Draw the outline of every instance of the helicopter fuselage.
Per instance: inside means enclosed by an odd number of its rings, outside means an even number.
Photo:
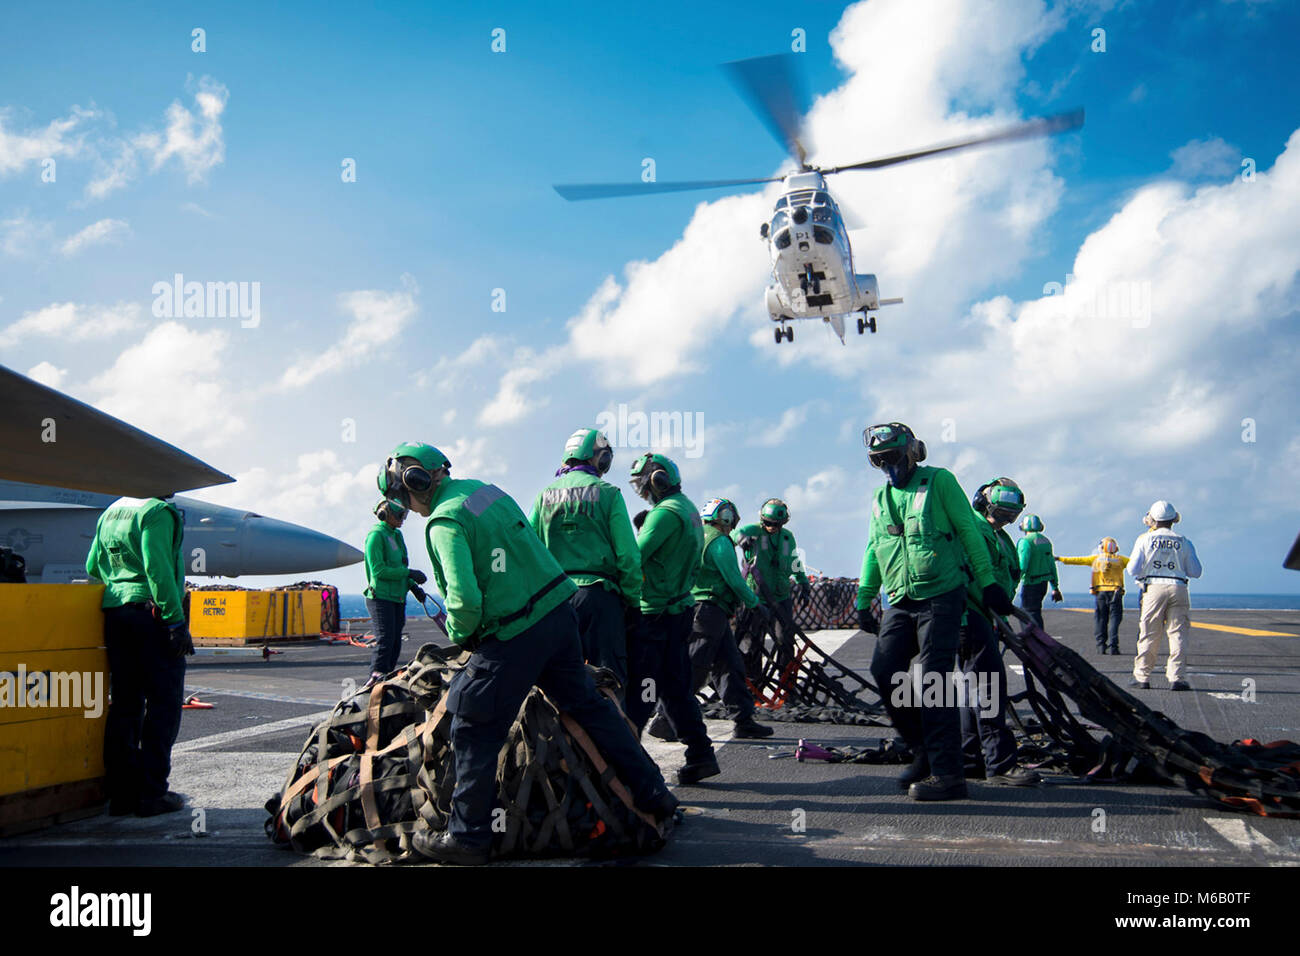
[[[831,324],[842,340],[844,316],[852,312],[878,309],[880,304],[875,276],[855,274],[850,243],[843,218],[820,173],[808,170],[785,177],[783,194],[774,207],[773,216],[761,233],[769,245],[774,283],[767,290],[766,302],[771,320],[779,324],[778,337],[794,319],[821,319]]]

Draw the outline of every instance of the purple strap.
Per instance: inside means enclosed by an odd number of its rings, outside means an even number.
[[[600,473],[594,466],[584,463],[575,465],[566,465],[557,470],[554,476],[559,477],[573,471],[579,471],[598,478],[600,477]]]

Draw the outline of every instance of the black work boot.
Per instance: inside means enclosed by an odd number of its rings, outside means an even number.
[[[143,798],[136,804],[135,815],[142,817],[149,817],[179,811],[184,807],[184,799],[181,795],[171,791],[167,792],[161,796],[149,798]]]
[[[734,726],[733,737],[741,739],[754,739],[770,737],[774,732],[772,728],[760,723],[752,715],[745,718],[737,719]]]
[[[910,766],[906,769],[896,778],[900,789],[906,790],[913,784],[928,777],[930,772],[928,759],[927,755],[922,754],[914,758]]]
[[[648,805],[640,809],[654,818],[657,823],[661,823],[674,816],[680,804],[679,800],[669,790],[665,790],[650,801]]]
[[[1150,689],[1150,685],[1149,681],[1140,681],[1134,678],[1128,682],[1128,686],[1132,688],[1142,689],[1145,690]]]
[[[967,798],[967,788],[964,778],[959,775],[949,775],[947,776],[929,776],[911,785],[908,790],[909,797],[918,801],[943,801]]]
[[[657,712],[646,727],[646,733],[661,740],[672,742],[678,739],[671,723],[662,713]]]
[[[678,784],[687,785],[696,783],[701,780],[720,774],[720,768],[714,754],[710,753],[707,757],[689,762],[677,771]]]
[[[996,785],[1019,787],[1035,786],[1041,782],[1041,776],[1035,771],[1016,766],[1012,767],[1000,774],[991,775],[986,778],[987,782]]]
[[[488,864],[490,856],[490,847],[479,848],[468,846],[460,842],[448,831],[421,830],[414,834],[411,842],[414,849],[423,856],[442,864],[473,866]]]

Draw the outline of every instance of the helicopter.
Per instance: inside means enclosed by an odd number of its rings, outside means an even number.
[[[723,65],[738,89],[797,166],[793,171],[772,177],[665,182],[568,184],[553,187],[565,200],[574,201],[755,185],[780,182],[784,185],[770,220],[759,224],[759,237],[768,244],[773,282],[766,288],[765,305],[773,324],[775,342],[793,341],[795,320],[820,319],[831,326],[843,345],[846,317],[861,312],[855,322],[859,335],[877,331],[874,313],[883,306],[903,303],[903,298],[881,298],[876,275],[856,273],[845,220],[825,181],[827,176],[850,171],[877,169],[977,146],[1047,136],[1079,128],[1085,120],[1082,109],[1026,121],[980,135],[850,164],[823,168],[809,163],[803,121],[807,105],[793,65],[795,54],[779,54],[736,61]]]

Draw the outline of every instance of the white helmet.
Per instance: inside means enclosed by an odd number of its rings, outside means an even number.
[[[1155,522],[1164,522],[1169,521],[1176,522],[1180,520],[1180,516],[1172,504],[1164,500],[1157,500],[1150,508],[1148,512],[1148,517]]]

